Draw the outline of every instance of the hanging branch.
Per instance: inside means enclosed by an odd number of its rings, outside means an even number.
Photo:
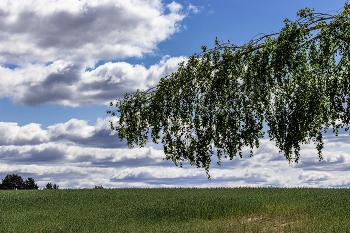
[[[241,158],[243,148],[248,146],[253,157],[253,148],[259,147],[259,140],[264,136],[263,126],[265,122],[268,127],[267,133],[289,162],[299,160],[301,144],[314,142],[321,161],[323,145],[322,134],[331,126],[336,134],[339,128],[349,129],[350,115],[349,81],[350,77],[350,5],[346,3],[342,10],[333,15],[314,12],[307,8],[297,12],[299,18],[295,21],[285,20],[285,26],[277,33],[268,34],[252,40],[241,46],[226,42],[215,41],[215,48],[207,50],[207,46],[202,46],[202,53],[191,55],[186,62],[180,63],[177,71],[168,76],[161,78],[157,86],[144,91],[126,94],[123,99],[118,99],[110,106],[116,106],[117,111],[107,111],[113,116],[120,115],[118,125],[111,124],[111,129],[117,131],[121,139],[125,138],[131,149],[134,145],[144,147],[150,135],[153,143],[163,143],[166,159],[170,159],[177,165],[181,166],[183,161],[188,161],[191,165],[204,168],[209,176],[211,156],[215,154],[220,162],[223,157],[231,159],[238,154]]]

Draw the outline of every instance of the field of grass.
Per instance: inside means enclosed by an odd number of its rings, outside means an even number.
[[[184,188],[130,189],[88,189],[66,190],[46,190],[0,191],[0,232],[350,232],[350,189],[272,188],[226,188],[206,189]]]

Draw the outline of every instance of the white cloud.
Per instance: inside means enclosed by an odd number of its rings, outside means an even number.
[[[332,172],[312,171],[302,171],[299,176],[299,178],[301,181],[301,185],[303,185],[315,187],[349,187],[350,185],[350,175],[349,175],[345,172],[338,174],[333,174]]]
[[[94,126],[88,124],[88,122],[84,120],[79,120],[74,118],[68,121],[69,122],[55,124],[47,127],[47,129],[42,129],[40,124],[32,123],[19,127],[17,123],[7,122],[0,122],[0,146],[18,146],[29,145],[29,146],[46,144],[46,143],[63,141],[71,144],[75,144],[84,146],[113,148],[124,147],[119,141],[116,133],[110,131],[110,120],[117,123],[118,117],[109,118],[109,117],[104,119],[99,118]]]
[[[160,62],[147,68],[143,65],[134,65],[124,62],[109,62],[102,65],[91,71],[85,70],[84,66],[61,60],[56,61],[49,65],[41,64],[27,64],[21,68],[11,69],[0,66],[0,76],[3,77],[0,81],[0,97],[8,97],[12,98],[14,103],[24,105],[32,106],[47,103],[74,106],[93,104],[106,104],[118,97],[122,97],[125,93],[136,91],[136,89],[145,89],[155,86],[161,77],[168,75],[177,70],[178,64],[186,59],[186,57],[174,57],[164,56]]]
[[[99,60],[113,59],[131,57],[140,57],[145,53],[153,52],[157,44],[179,30],[179,23],[186,15],[180,11],[183,6],[174,2],[167,6],[170,10],[170,14],[165,14],[165,8],[160,0],[132,0],[128,1],[118,0],[83,0],[79,1],[63,0],[58,1],[44,0],[30,0],[26,1],[0,1],[0,35],[0,63],[23,65],[32,62],[47,62],[59,60],[63,60],[75,63],[79,62],[92,66]]]
[[[117,121],[117,118],[98,119],[94,126],[85,121],[77,119],[72,119],[64,123],[55,124],[42,129],[40,125],[33,123],[21,126],[16,123],[6,122],[0,122],[0,158],[2,162],[0,166],[0,177],[12,173],[19,174],[23,177],[33,177],[43,188],[47,182],[57,183],[61,188],[93,187],[98,184],[107,187],[225,187],[250,186],[269,186],[288,187],[299,186],[322,187],[346,187],[350,185],[348,172],[350,165],[350,157],[348,153],[340,151],[324,151],[324,161],[319,162],[316,151],[308,146],[301,151],[300,164],[289,164],[278,151],[273,142],[266,140],[261,140],[261,147],[255,150],[256,154],[250,159],[246,153],[242,158],[236,157],[231,160],[224,160],[221,166],[215,165],[216,161],[213,157],[212,165],[210,170],[211,180],[208,180],[203,169],[197,169],[184,162],[183,168],[176,167],[171,161],[163,160],[164,154],[161,149],[145,148],[127,149],[125,141],[120,142],[117,134],[111,134],[109,127],[109,120]]]
[[[188,9],[188,10],[193,12],[194,13],[200,13],[200,8],[191,4],[189,4]]]
[[[183,57],[173,57],[165,56],[159,63],[147,68],[143,65],[134,65],[124,62],[107,62],[93,70],[89,69],[104,61],[116,60],[133,57],[141,57],[147,53],[154,53],[157,49],[157,44],[167,39],[180,29],[180,22],[190,13],[189,9],[183,11],[183,6],[175,2],[166,5],[160,0],[132,0],[128,1],[118,0],[83,0],[79,1],[63,0],[58,1],[46,0],[30,0],[26,1],[0,1],[0,77],[0,98],[11,98],[15,104],[33,106],[47,103],[71,106],[106,104],[117,97],[121,97],[126,93],[156,85],[160,78],[176,71],[178,63],[187,59]]]
[[[182,169],[175,167],[171,167],[160,169],[158,168],[160,167],[137,167],[135,168],[126,168],[122,170],[121,170],[112,176],[111,179],[117,181],[117,180],[134,179],[142,180],[147,179],[170,179],[192,177],[203,176],[203,172],[198,170],[192,169]]]
[[[10,145],[15,144],[19,145],[28,144],[39,144],[44,142],[48,140],[48,136],[46,132],[44,132],[46,131],[41,129],[40,124],[33,123],[20,127],[17,123],[7,122],[0,122],[0,145]]]
[[[182,8],[183,7],[179,4],[173,1],[173,2],[167,5],[168,9],[169,7],[170,12],[175,13],[179,12]]]
[[[329,173],[325,172],[320,172],[314,171],[312,172],[302,172],[302,174],[300,174],[299,179],[300,179],[302,183],[317,182],[321,181],[328,180],[334,177],[334,176]]]
[[[68,121],[69,122],[56,124],[48,127],[48,134],[53,137],[63,136],[78,137],[83,138],[87,138],[92,136],[95,130],[95,127],[93,126],[88,125],[87,121],[75,119],[72,119]]]

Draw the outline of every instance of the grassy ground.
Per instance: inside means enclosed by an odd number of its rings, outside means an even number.
[[[268,188],[229,188],[207,189],[187,189],[183,188],[169,189],[101,189],[23,191],[0,191],[0,232],[350,232],[350,189]]]

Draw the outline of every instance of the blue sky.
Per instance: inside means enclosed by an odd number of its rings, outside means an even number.
[[[339,10],[345,1],[336,0],[330,1],[304,0],[286,1],[232,0],[208,1],[204,0],[174,1],[148,0],[60,0],[56,1],[42,0],[14,1],[0,1],[0,109],[0,178],[12,173],[21,174],[24,178],[33,177],[42,188],[48,182],[56,183],[63,188],[93,187],[98,184],[107,187],[159,187],[183,186],[196,187],[271,186],[289,187],[296,186],[325,187],[348,187],[350,183],[348,172],[350,165],[349,137],[345,134],[337,138],[330,133],[325,135],[324,161],[319,162],[313,145],[304,145],[299,164],[289,164],[271,141],[263,140],[254,157],[224,161],[221,167],[213,165],[211,170],[212,180],[207,180],[204,171],[185,164],[184,168],[177,168],[169,161],[162,161],[164,155],[159,145],[152,145],[139,149],[128,149],[108,127],[109,118],[106,114],[109,102],[130,92],[155,86],[160,78],[176,71],[178,63],[185,60],[192,54],[200,51],[201,45],[213,46],[215,37],[241,45],[260,33],[278,32],[283,26],[283,19],[288,18],[294,20],[298,9],[306,7],[314,8],[318,12],[330,12]]]

